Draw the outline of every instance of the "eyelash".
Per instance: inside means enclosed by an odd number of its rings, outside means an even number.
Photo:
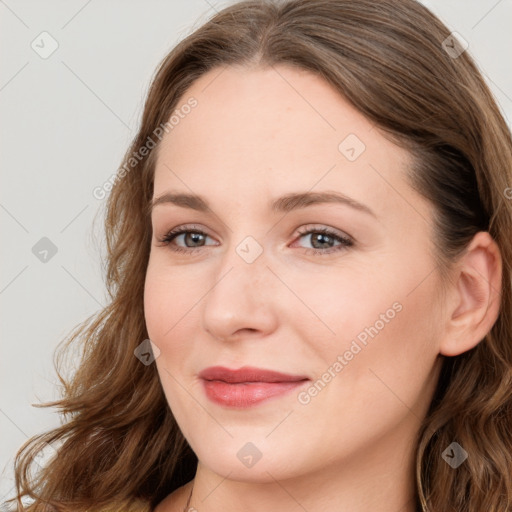
[[[351,238],[342,236],[336,232],[326,227],[320,228],[310,228],[298,232],[298,238],[315,233],[321,233],[333,237],[335,240],[340,242],[340,244],[334,247],[325,250],[319,249],[303,248],[306,254],[325,255],[335,253],[353,246],[354,242]],[[182,234],[193,233],[202,235],[208,237],[209,235],[200,229],[196,228],[193,226],[183,226],[174,229],[169,232],[162,238],[158,241],[164,246],[169,246],[172,251],[179,253],[189,253],[193,252],[197,253],[206,248],[205,246],[194,248],[186,248],[174,245],[173,247],[171,243],[177,236]]]

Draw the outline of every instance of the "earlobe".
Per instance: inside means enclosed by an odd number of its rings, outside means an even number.
[[[449,296],[453,298],[445,311],[446,315],[445,329],[440,344],[439,350],[442,355],[449,356],[456,356],[473,348],[488,334],[498,317],[501,299],[502,263],[501,255],[497,245],[488,232],[479,232],[474,237],[467,249],[455,267],[456,275]]]

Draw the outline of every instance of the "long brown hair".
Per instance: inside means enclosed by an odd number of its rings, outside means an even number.
[[[78,369],[70,380],[62,379],[63,399],[38,406],[57,406],[67,421],[60,427],[26,441],[14,459],[18,505],[22,508],[21,497],[32,497],[35,510],[79,511],[114,507],[137,500],[152,508],[168,494],[194,477],[197,460],[180,431],[165,398],[155,365],[144,366],[134,355],[135,348],[148,337],[143,313],[143,290],[152,232],[147,207],[152,196],[155,149],[136,162],[130,160],[169,119],[193,81],[209,70],[231,65],[266,66],[285,64],[319,74],[376,126],[383,134],[410,151],[415,160],[408,177],[412,186],[432,202],[435,212],[435,242],[441,271],[447,269],[478,231],[488,231],[499,246],[503,260],[503,285],[500,314],[490,333],[473,349],[456,357],[445,357],[437,389],[419,433],[416,457],[417,502],[426,511],[502,512],[512,509],[512,310],[511,281],[512,241],[512,202],[506,193],[512,185],[512,142],[509,129],[469,52],[461,52],[447,27],[415,0],[251,0],[230,5],[178,44],[161,62],[149,91],[140,127],[124,159],[108,199],[105,221],[107,252],[106,283],[110,298],[108,307],[79,326],[64,342],[59,357],[80,342],[83,355]],[[59,444],[57,457],[36,475],[29,474],[34,458],[46,443]],[[455,440],[471,455],[454,471],[440,455]]]

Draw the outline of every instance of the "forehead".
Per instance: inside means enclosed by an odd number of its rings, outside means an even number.
[[[271,68],[252,68],[232,67],[216,68],[203,75],[185,92],[177,106],[177,122],[161,141],[155,172],[155,196],[173,188],[225,200],[228,194],[234,202],[268,201],[269,197],[297,190],[337,190],[370,203],[387,196],[391,201],[399,190],[410,193],[402,176],[411,160],[408,153],[385,138],[372,123],[353,107],[329,84],[313,73],[288,66],[278,66]],[[192,97],[197,103],[194,108],[180,110]]]

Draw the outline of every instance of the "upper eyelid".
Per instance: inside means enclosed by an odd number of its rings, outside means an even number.
[[[354,243],[355,243],[355,238],[345,231],[320,223],[311,223],[300,226],[300,228],[296,228],[296,237],[300,237],[308,235],[316,231],[320,232],[324,230],[329,232],[330,235],[336,236],[342,239],[347,239]],[[193,225],[186,224],[182,225],[179,225],[169,230],[163,234],[161,238],[164,238],[172,235],[173,240],[184,233],[191,232],[198,232],[202,233],[208,237],[215,239],[215,237],[208,232],[208,230],[199,225],[191,224]]]

